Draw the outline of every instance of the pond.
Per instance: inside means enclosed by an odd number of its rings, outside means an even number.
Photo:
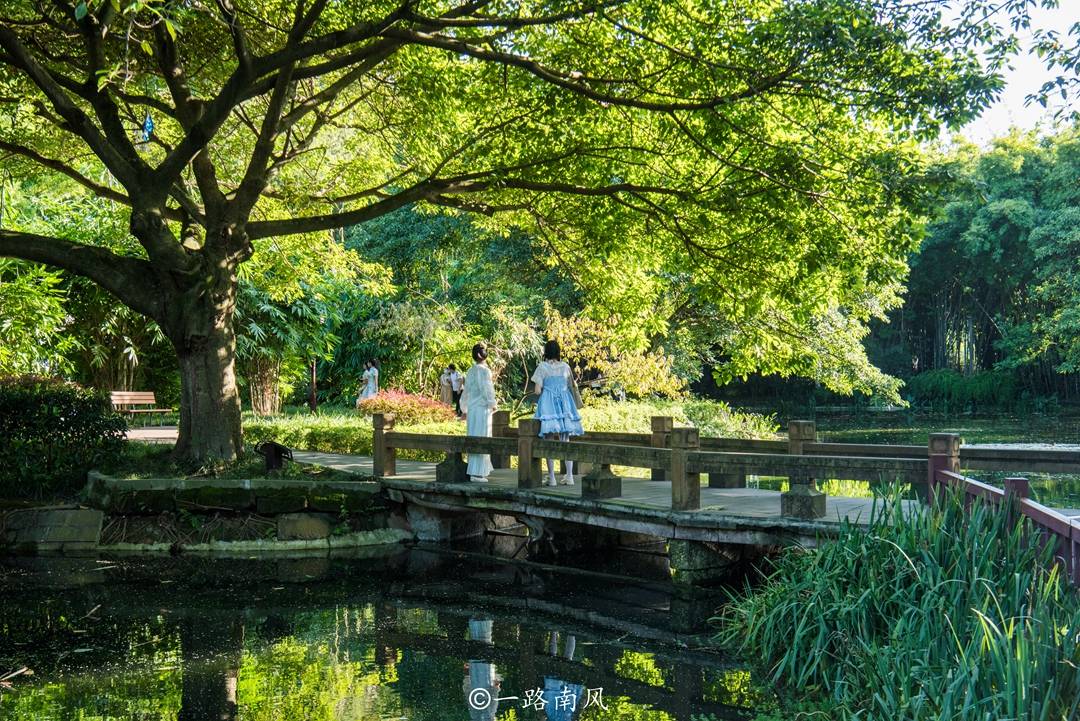
[[[414,549],[379,558],[312,558],[226,561],[204,558],[7,560],[0,564],[0,602],[5,611],[0,633],[0,678],[26,667],[0,684],[0,717],[6,721],[174,719],[470,721],[634,719],[656,721],[742,718],[761,701],[745,667],[708,648],[705,620],[720,602],[712,592],[682,592],[664,579],[658,558],[640,554],[646,572],[639,579],[495,559],[467,552]]]
[[[1001,416],[985,417],[955,416],[945,417],[912,413],[907,411],[871,412],[848,415],[819,415],[816,422],[820,441],[836,442],[925,445],[931,433],[947,432],[960,434],[965,444],[981,444],[1022,448],[1051,447],[1080,451],[1080,414],[1033,414],[1021,416]],[[1031,480],[1033,496],[1039,502],[1052,507],[1068,509],[1080,509],[1080,467],[1075,474],[1024,474]],[[1016,473],[969,471],[970,475],[1000,487],[1004,478]]]

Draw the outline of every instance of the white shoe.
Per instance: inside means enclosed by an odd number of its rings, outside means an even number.
[[[573,477],[569,475],[565,475],[559,480],[559,485],[574,486],[575,484]]]
[[[550,477],[544,480],[543,485],[553,487],[557,486],[557,483],[554,477]]]
[[[471,476],[470,479],[472,482],[483,483],[487,483],[489,479],[485,477]]]

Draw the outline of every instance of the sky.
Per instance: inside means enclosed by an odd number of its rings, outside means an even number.
[[[1006,86],[997,102],[985,111],[980,117],[963,128],[959,134],[982,146],[994,137],[1006,134],[1011,126],[1015,126],[1027,130],[1040,126],[1048,130],[1052,124],[1053,104],[1045,109],[1036,103],[1025,105],[1026,97],[1058,74],[1048,70],[1039,58],[1024,51],[1013,59],[1013,69],[1005,73]],[[1039,8],[1033,11],[1033,27],[1058,30],[1063,36],[1067,34],[1069,27],[1080,20],[1080,0],[1061,0],[1060,7],[1050,10]],[[1022,44],[1026,45],[1032,40],[1030,34],[1020,34]]]

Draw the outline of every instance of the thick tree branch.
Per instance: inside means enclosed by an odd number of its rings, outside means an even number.
[[[0,150],[26,158],[40,166],[64,175],[86,188],[95,195],[130,207],[133,203],[127,195],[115,189],[92,180],[62,160],[46,157],[33,149],[0,139]],[[189,197],[177,188],[172,194],[181,205],[186,207],[188,212],[201,217],[201,212]],[[184,215],[174,208],[167,208],[165,215],[167,219],[178,221],[183,219]]]
[[[364,23],[310,39],[306,42],[290,43],[280,50],[259,58],[254,63],[254,73],[258,78],[270,74],[290,65],[300,66],[307,59],[332,52],[371,38],[376,37],[388,28],[405,17],[409,2],[404,2],[394,11],[377,22]]]
[[[76,21],[84,40],[89,61],[83,86],[84,90],[82,96],[87,99],[93,109],[108,142],[122,154],[137,172],[144,175],[150,168],[140,157],[121,120],[118,107],[108,93],[103,91],[100,84],[99,73],[104,72],[107,63],[105,42],[108,36],[109,26],[115,12],[111,3],[103,3],[97,15],[88,13],[81,21]],[[57,3],[66,10],[66,5]]]
[[[95,153],[123,186],[130,192],[141,185],[139,175],[129,162],[107,139],[84,112],[77,106],[45,68],[28,54],[16,35],[8,28],[0,25],[0,45],[9,53],[16,67],[27,75],[44,94],[64,123],[62,127],[81,138]]]
[[[229,28],[233,42],[234,50],[238,63],[246,72],[250,71],[252,56],[248,44],[246,32],[239,20],[234,6],[231,0],[217,0],[217,5],[224,21]]]
[[[17,258],[54,266],[85,277],[101,286],[131,308],[152,318],[160,317],[163,298],[154,281],[155,275],[150,263],[141,259],[118,255],[104,248],[85,245],[58,238],[4,229],[0,229],[0,256]]]
[[[231,209],[239,220],[247,217],[268,181],[268,168],[278,133],[281,128],[284,107],[293,95],[295,88],[288,68],[279,74],[277,83],[270,98],[257,139],[243,177],[238,187]]]
[[[350,67],[379,52],[384,45],[393,43],[399,45],[396,41],[383,40],[365,45],[355,50],[342,54],[320,63],[311,64],[297,67],[293,72],[293,81],[299,81],[324,76],[335,71]],[[241,102],[271,92],[276,81],[276,74],[271,74],[249,85],[241,98]]]
[[[562,183],[510,178],[484,179],[493,173],[484,172],[444,179],[429,179],[418,183],[405,190],[358,209],[339,213],[271,221],[252,222],[247,225],[248,236],[253,239],[263,237],[297,234],[338,228],[365,222],[415,202],[424,201],[446,205],[464,202],[456,200],[451,196],[497,190],[515,189],[541,193],[559,193],[590,197],[610,197],[625,193],[659,194],[683,198],[689,194],[685,191],[658,186],[646,186],[629,183],[618,183],[593,187]]]
[[[322,105],[331,102],[342,92],[351,86],[387,58],[391,56],[402,43],[394,41],[385,41],[372,46],[372,52],[361,62],[323,90],[305,99],[281,119],[281,130],[285,130],[291,127],[302,118]]]
[[[428,27],[437,28],[453,27],[458,28],[493,28],[516,29],[552,24],[585,18],[596,14],[602,10],[624,4],[628,0],[608,0],[587,7],[546,15],[526,17],[509,17],[493,15],[468,15],[461,17],[447,15],[434,17],[421,15],[410,10],[407,14],[407,19]]]
[[[95,182],[63,161],[45,156],[33,149],[0,139],[0,150],[27,158],[36,164],[64,175],[86,188],[99,197],[130,205],[131,202],[127,195],[105,185]]]
[[[416,184],[407,189],[376,202],[355,210],[316,216],[267,221],[249,222],[246,227],[248,237],[254,239],[319,231],[344,227],[364,222],[382,216],[415,202],[436,196],[448,186],[445,182],[428,180]]]
[[[154,51],[157,62],[176,109],[175,114],[186,133],[190,133],[202,115],[202,104],[195,100],[190,88],[185,71],[179,59],[175,44],[170,35],[159,25],[154,27],[155,38]],[[192,169],[207,212],[214,216],[220,215],[225,203],[225,198],[220,189],[216,169],[207,151],[203,149],[192,158]]]

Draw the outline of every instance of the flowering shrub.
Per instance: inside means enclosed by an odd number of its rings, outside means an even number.
[[[453,409],[449,406],[429,397],[394,389],[390,389],[379,392],[374,398],[366,399],[359,404],[358,409],[362,414],[371,415],[378,413],[386,414],[391,413],[395,415],[397,426],[454,420],[455,416]]]

